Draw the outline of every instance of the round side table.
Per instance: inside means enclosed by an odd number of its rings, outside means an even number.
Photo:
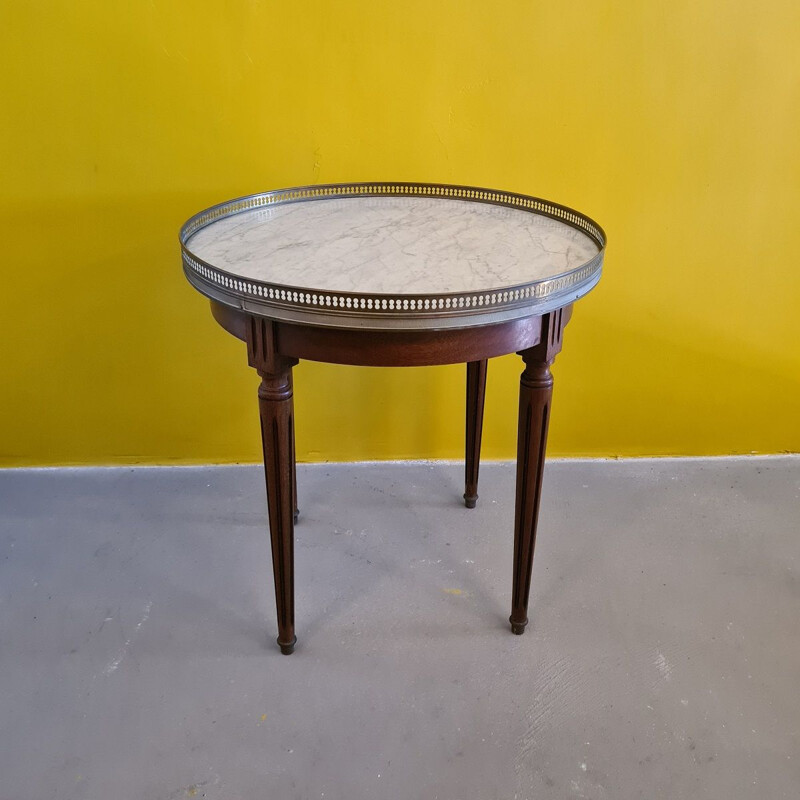
[[[248,362],[262,378],[258,389],[278,623],[278,643],[283,654],[291,653],[295,647],[293,541],[297,512],[292,369],[300,359],[364,366],[415,366],[467,363],[467,390],[465,504],[472,509],[476,503],[487,359],[515,352],[524,360],[520,386],[511,630],[522,635],[528,622],[527,612],[553,383],[550,367],[560,349],[573,302],[591,290],[600,278],[606,238],[598,224],[576,211],[535,197],[475,187],[400,182],[321,185],[277,190],[229,201],[200,212],[186,222],[179,233],[184,271],[191,284],[211,300],[212,315],[224,329],[247,343]]]

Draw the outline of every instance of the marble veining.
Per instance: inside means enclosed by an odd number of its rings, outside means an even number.
[[[326,291],[408,295],[493,290],[554,277],[583,265],[600,252],[596,243],[585,233],[555,219],[516,209],[464,200],[390,196],[317,200],[255,209],[215,221],[193,234],[186,244],[188,251],[213,266],[246,279]]]

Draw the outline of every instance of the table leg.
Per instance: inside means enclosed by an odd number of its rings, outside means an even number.
[[[467,508],[475,508],[478,497],[477,491],[484,406],[487,365],[487,359],[467,363],[466,402],[466,443],[465,466],[465,487],[464,500]]]
[[[294,629],[294,573],[293,545],[294,541],[293,464],[293,398],[291,384],[291,365],[283,371],[273,374],[260,372],[262,381],[258,391],[273,566],[278,626],[278,643],[282,653],[289,654],[293,651],[296,640]]]
[[[521,635],[529,621],[527,613],[540,502],[553,383],[550,367],[561,348],[561,335],[570,314],[559,310],[543,317],[541,343],[519,353],[526,365],[520,379],[514,549],[511,627],[514,634]]]
[[[262,378],[258,393],[274,580],[278,628],[277,642],[283,654],[292,654],[296,641],[294,626],[294,560],[293,556],[295,496],[293,487],[294,435],[292,368],[298,361],[278,354],[275,323],[261,318],[249,317],[247,327],[248,360]]]

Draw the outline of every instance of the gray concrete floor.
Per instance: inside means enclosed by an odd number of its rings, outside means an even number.
[[[239,798],[410,798],[452,800],[580,798],[798,798],[800,789],[800,458],[553,463],[548,466],[531,601],[531,626],[522,638],[509,632],[514,471],[511,465],[484,464],[477,510],[461,506],[461,467],[447,464],[320,465],[299,468],[301,522],[296,531],[298,649],[288,658],[278,652],[261,474],[256,467],[13,471],[0,472],[0,796],[1,800]]]

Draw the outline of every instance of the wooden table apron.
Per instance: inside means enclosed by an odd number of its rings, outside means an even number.
[[[528,622],[527,613],[553,383],[550,367],[562,344],[563,331],[571,315],[571,304],[539,316],[532,315],[497,324],[454,329],[380,331],[337,328],[282,322],[240,311],[212,300],[212,315],[224,329],[247,343],[248,360],[262,378],[258,390],[278,624],[278,643],[283,654],[291,654],[296,642],[294,619],[294,523],[298,520],[294,433],[292,369],[300,359],[361,366],[427,366],[458,363],[467,363],[465,504],[472,509],[476,502],[487,358],[518,352],[525,364],[520,380],[512,599],[510,621],[513,633],[522,634]]]

